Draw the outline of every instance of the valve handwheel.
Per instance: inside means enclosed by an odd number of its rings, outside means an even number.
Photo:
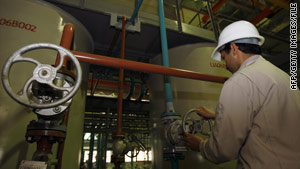
[[[66,102],[71,99],[79,88],[81,83],[82,76],[82,72],[80,64],[74,55],[66,49],[62,47],[53,44],[45,43],[35,43],[37,44],[32,44],[24,47],[15,52],[13,55],[9,57],[7,61],[3,67],[2,74],[2,80],[3,86],[7,93],[16,101],[21,104],[32,108],[39,109],[43,109],[55,107],[65,103]],[[33,74],[25,84],[22,90],[18,93],[13,92],[11,85],[9,81],[9,75],[12,65],[17,62],[30,62],[36,64]],[[28,92],[29,88],[31,88],[34,81],[38,83],[48,85],[54,89],[59,91],[63,91],[63,97],[57,100],[53,100],[52,102],[48,103],[39,103],[33,100],[29,97]],[[76,79],[73,86],[64,87],[60,87],[55,85],[54,81],[57,76],[57,72],[62,68],[64,60],[66,56],[71,60],[72,60],[75,66],[76,72]],[[60,64],[56,67],[46,64],[42,64],[36,60],[31,58],[21,56],[26,53],[36,49],[53,49],[58,51],[60,55]]]
[[[183,118],[182,123],[182,128],[184,132],[188,132],[192,134],[199,133],[203,134],[201,135],[206,135],[206,136],[210,135],[213,127],[212,121],[210,119],[206,119],[199,115],[198,115],[194,109],[193,109],[188,112],[187,112]],[[193,113],[195,113],[202,118],[200,121],[197,121],[193,119],[189,118],[189,116]],[[207,121],[209,127],[209,131],[205,130],[204,126],[204,122]],[[188,120],[190,120],[192,121],[192,125],[189,125],[190,128],[187,128],[186,125]]]

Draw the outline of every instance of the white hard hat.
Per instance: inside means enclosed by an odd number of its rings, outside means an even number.
[[[241,20],[243,21],[238,21],[231,24],[224,28],[219,37],[218,44],[216,48],[214,50],[211,56],[212,58],[216,60],[221,61],[221,59],[220,48],[224,45],[230,42],[240,43],[244,43],[257,44],[260,46],[264,43],[264,37],[260,36],[258,31],[255,26],[251,23],[247,21]]]

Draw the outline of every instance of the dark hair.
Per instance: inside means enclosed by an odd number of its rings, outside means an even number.
[[[252,54],[261,54],[261,47],[259,45],[253,44],[239,43],[235,43],[238,46],[239,50],[240,50],[245,53]],[[231,43],[233,43],[235,42],[230,42],[226,44],[225,45],[224,49],[221,50],[224,51],[227,53],[229,53],[231,48]]]

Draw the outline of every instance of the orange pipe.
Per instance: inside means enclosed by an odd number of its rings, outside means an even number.
[[[61,46],[67,49],[70,49],[72,44],[74,32],[74,25],[69,23],[64,26],[64,28],[63,33],[61,39],[60,46]],[[59,143],[57,153],[58,161],[56,167],[56,169],[61,169],[63,152],[64,148],[64,144],[65,144],[64,140],[63,140]],[[69,113],[69,109],[67,109],[65,114],[64,117],[63,122],[67,127]],[[59,65],[60,61],[60,55],[58,52],[55,64],[56,66]],[[66,67],[67,63],[67,58],[64,59],[63,67]]]
[[[143,72],[153,73],[165,75],[174,76],[184,78],[199,80],[207,81],[210,82],[223,83],[229,78],[219,76],[203,74],[197,72],[186,70],[156,65],[139,62],[122,59],[115,58],[104,56],[93,54],[75,51],[71,51],[77,58],[80,62],[95,64],[112,67],[119,68]]]
[[[119,86],[119,83],[118,82],[108,81],[101,81],[98,83],[103,85],[110,86]],[[130,88],[131,85],[128,83],[124,83],[123,88]],[[93,80],[93,81],[89,79],[88,82],[90,84],[95,84],[97,80]],[[139,89],[142,87],[139,85],[135,85],[135,89]]]
[[[223,5],[227,0],[220,0],[219,2],[212,7],[212,12],[213,14],[217,12]],[[207,24],[206,23],[210,17],[211,16],[206,15],[202,17],[202,20],[203,24]]]
[[[124,68],[120,68],[119,77],[119,88],[118,99],[117,116],[117,130],[116,134],[118,135],[122,134],[122,112],[123,96],[124,74]],[[122,32],[121,47],[121,51],[120,56],[121,60],[124,60],[125,56],[125,43],[126,23],[126,19],[123,15],[122,20]]]
[[[181,5],[181,9],[182,8],[195,12],[205,15],[210,15],[208,13],[203,11],[197,10],[193,8],[187,7],[189,6]]]
[[[120,31],[118,28],[115,32],[114,36],[108,51],[107,54],[107,56],[112,56],[113,54],[113,48],[114,48],[119,37]]]
[[[266,10],[265,8],[263,12],[259,14],[256,18],[255,18],[250,22],[253,23],[255,25],[261,21],[263,19],[268,16],[271,12],[271,10],[272,6],[269,6],[271,7],[267,7]]]
[[[70,23],[67,23],[64,27],[64,28],[61,40],[60,45],[61,46],[67,49],[70,49],[72,44],[74,32],[74,25]],[[59,53],[58,53],[55,64],[57,66],[60,62],[60,57]],[[63,66],[66,67],[67,61],[67,57],[66,59],[65,57]]]

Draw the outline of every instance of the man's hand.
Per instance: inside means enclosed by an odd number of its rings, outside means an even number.
[[[191,148],[194,151],[199,151],[200,153],[200,144],[203,140],[202,138],[191,134],[187,132],[185,132],[185,135],[184,140],[187,144],[187,146]]]
[[[215,112],[211,110],[204,106],[202,106],[199,108],[194,109],[197,114],[204,117],[204,118],[211,119],[215,119]]]

